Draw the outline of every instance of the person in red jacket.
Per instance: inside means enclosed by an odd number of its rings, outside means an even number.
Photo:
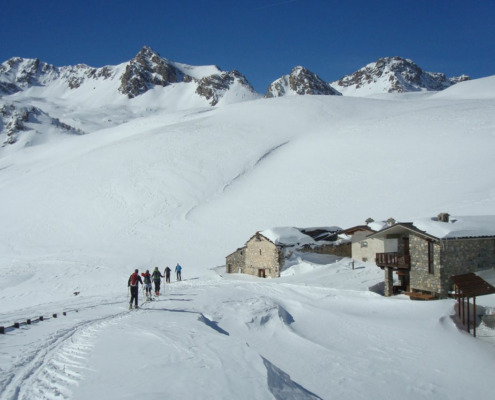
[[[129,305],[129,309],[132,309],[132,303],[134,299],[135,304],[134,309],[140,308],[138,306],[138,291],[139,283],[143,284],[141,277],[139,276],[139,272],[137,268],[134,273],[129,277],[128,283],[128,287],[130,287],[131,297],[131,299]]]

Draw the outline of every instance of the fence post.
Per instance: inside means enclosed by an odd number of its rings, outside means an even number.
[[[14,325],[15,328],[19,329],[20,328],[20,324],[17,322],[15,322]]]
[[[63,314],[65,316],[68,314],[64,311]]]
[[[5,334],[5,327],[4,326],[0,326],[0,334]]]
[[[56,313],[52,315],[53,318],[57,318],[57,314]]]
[[[40,316],[39,319],[39,321],[44,321],[44,317],[42,316]]]
[[[29,325],[31,325],[31,319],[27,319],[26,323]]]

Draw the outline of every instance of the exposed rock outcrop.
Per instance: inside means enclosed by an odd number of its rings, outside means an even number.
[[[441,73],[423,71],[420,67],[411,60],[398,57],[388,57],[380,59],[374,63],[369,64],[363,68],[332,83],[333,87],[345,93],[347,88],[356,91],[366,88],[367,90],[375,93],[380,92],[398,93],[420,91],[439,91],[451,86],[456,83],[470,79],[466,74],[459,77],[447,78],[445,74]]]
[[[73,128],[73,127],[61,121],[57,118],[53,118],[38,108],[33,106],[28,107],[20,106],[10,103],[0,104],[0,138],[5,135],[2,140],[2,147],[16,143],[19,137],[22,132],[33,131],[40,134],[53,128],[57,130],[73,134],[85,134],[82,130]]]
[[[275,97],[279,97],[287,95],[342,95],[328,83],[324,81],[317,75],[305,68],[300,66],[298,66],[293,69],[289,75],[282,76],[282,77],[275,81],[269,86],[265,95],[266,98]]]
[[[185,76],[182,72],[170,63],[167,59],[163,58],[149,47],[144,47],[129,63],[120,79],[121,83],[119,90],[121,93],[127,95],[130,99],[144,93],[154,86],[166,86],[172,83],[177,83],[183,81]]]
[[[197,86],[196,93],[201,96],[206,98],[212,106],[216,105],[221,97],[235,84],[241,85],[248,91],[255,93],[254,89],[244,76],[236,70],[229,72],[224,72],[206,77],[204,77],[197,82]]]

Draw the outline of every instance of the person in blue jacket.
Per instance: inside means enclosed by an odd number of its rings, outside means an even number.
[[[181,281],[181,272],[182,268],[178,263],[175,269],[175,270],[177,277],[177,281]]]

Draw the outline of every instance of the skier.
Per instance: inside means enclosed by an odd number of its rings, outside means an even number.
[[[170,283],[170,277],[171,269],[167,266],[164,271],[166,279],[166,283]]]
[[[177,281],[181,281],[181,272],[182,268],[178,263],[175,269],[175,270],[177,277]]]
[[[146,273],[142,273],[141,275],[144,279],[144,287],[146,292],[146,296],[147,300],[150,300],[151,298],[152,287],[151,280],[151,275],[149,272],[149,270],[146,270]]]
[[[134,273],[129,277],[128,283],[128,287],[130,287],[131,297],[129,305],[129,309],[132,309],[132,305],[133,299],[135,304],[134,309],[140,308],[138,306],[138,289],[139,283],[143,284],[141,277],[139,276],[139,272],[137,268]]]
[[[161,278],[163,278],[163,275],[159,272],[158,267],[155,267],[155,269],[152,275],[155,287],[155,296],[159,296],[160,292],[160,288]]]

